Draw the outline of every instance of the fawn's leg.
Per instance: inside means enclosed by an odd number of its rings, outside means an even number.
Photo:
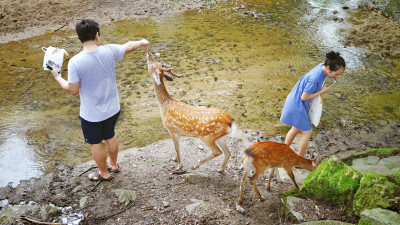
[[[228,148],[226,143],[225,136],[224,136],[216,140],[218,145],[219,145],[223,152],[225,157],[224,161],[221,167],[221,168],[217,171],[221,173],[224,172],[225,169],[229,159],[231,155],[231,153]]]
[[[260,201],[262,201],[264,200],[260,194],[256,186],[256,182],[258,178],[258,177],[262,175],[266,168],[267,167],[256,167],[253,162],[253,165],[255,169],[255,173],[252,177],[251,176],[249,180],[252,185],[254,190],[256,193],[256,194]]]
[[[246,163],[244,167],[244,172],[241,182],[240,189],[240,193],[238,201],[240,203],[244,202],[243,201],[243,192],[244,186],[247,176],[247,162],[244,163]]]
[[[273,177],[275,168],[270,168],[269,171],[269,177],[267,185],[267,190],[270,191],[270,185],[272,177]]]

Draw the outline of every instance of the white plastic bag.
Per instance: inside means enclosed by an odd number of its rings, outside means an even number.
[[[310,100],[310,103],[307,110],[307,113],[311,123],[315,125],[317,127],[320,121],[320,119],[322,114],[322,110],[321,95],[319,95]]]
[[[61,69],[63,61],[64,54],[68,55],[67,51],[63,49],[56,48],[51,46],[47,47],[49,48],[43,47],[42,48],[42,49],[45,53],[43,62],[43,66],[44,70],[49,70],[46,64],[49,60],[53,62]]]

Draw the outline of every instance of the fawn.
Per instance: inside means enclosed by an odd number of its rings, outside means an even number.
[[[173,81],[173,78],[164,72],[168,72],[176,77],[180,77],[172,72],[173,68],[163,68],[154,58],[152,53],[147,51],[147,55],[148,71],[151,77],[155,87],[156,97],[157,98],[164,127],[168,130],[173,141],[176,152],[176,157],[174,160],[179,162],[178,170],[181,170],[183,166],[181,162],[179,140],[181,134],[183,135],[200,138],[205,144],[211,148],[212,154],[195,165],[192,169],[197,169],[201,165],[210,160],[222,154],[221,148],[225,156],[224,162],[218,172],[223,172],[226,166],[231,154],[224,139],[228,134],[233,133],[236,128],[233,118],[228,114],[216,108],[204,108],[196,107],[183,103],[172,98],[168,93],[165,87],[163,79],[164,78],[169,81]]]
[[[274,173],[274,168],[284,168],[291,179],[295,187],[298,188],[297,184],[294,178],[293,171],[294,166],[306,169],[312,171],[319,165],[318,161],[305,159],[297,154],[287,145],[283,143],[279,143],[267,141],[265,142],[257,142],[253,144],[248,148],[245,151],[242,158],[242,162],[244,166],[244,172],[241,183],[240,189],[240,193],[238,201],[239,203],[243,203],[243,189],[245,181],[247,177],[249,163],[255,170],[254,175],[249,178],[249,182],[251,183],[256,194],[260,201],[264,201],[258,190],[256,186],[256,182],[259,176],[261,176],[267,168],[271,168],[267,185],[267,190],[270,191],[270,185],[271,179]]]

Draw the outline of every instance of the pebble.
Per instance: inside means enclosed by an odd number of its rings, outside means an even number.
[[[236,210],[240,213],[244,214],[245,212],[245,211],[240,205],[236,205]]]

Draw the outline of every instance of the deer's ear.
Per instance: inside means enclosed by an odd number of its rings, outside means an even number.
[[[164,78],[165,76],[166,80],[171,81],[173,81],[173,78],[170,76],[166,74],[164,74]]]

